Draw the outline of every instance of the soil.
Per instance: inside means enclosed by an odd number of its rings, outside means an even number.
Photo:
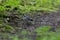
[[[50,29],[50,31],[56,32],[55,28],[60,28],[60,11],[57,11],[57,12],[50,12],[50,13],[49,12],[36,12],[37,13],[25,14],[27,15],[33,19],[33,21],[29,21],[29,20],[26,21],[26,20],[24,20],[24,17],[23,17],[24,15],[20,15],[20,16],[18,15],[19,18],[14,18],[16,15],[14,15],[14,17],[13,16],[9,18],[9,20],[7,20],[7,18],[3,18],[5,20],[6,19],[6,21],[4,22],[5,24],[11,25],[15,30],[10,32],[6,32],[6,31],[1,33],[6,33],[11,35],[18,35],[19,38],[23,38],[24,37],[24,35],[20,35],[19,32],[21,32],[22,30],[26,30],[32,33],[32,35],[28,35],[29,34],[25,35],[26,37],[28,37],[28,38],[32,38],[32,40],[35,40],[36,34],[34,31],[35,28],[42,27],[42,26],[51,26],[52,28]],[[6,21],[8,21],[6,22]]]
[[[9,25],[14,26],[18,28],[26,29],[31,31],[36,28],[38,27],[45,26],[52,26],[53,28],[60,27],[60,11],[56,12],[50,12],[52,13],[44,12],[37,12],[34,14],[35,13],[28,14],[24,14],[30,17],[30,19],[31,17],[33,21],[28,20],[26,21],[23,16],[24,16],[23,14],[21,18],[19,15],[20,19],[14,18],[12,18],[11,16],[10,21],[9,23],[8,21]]]

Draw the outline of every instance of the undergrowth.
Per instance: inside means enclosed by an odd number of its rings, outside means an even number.
[[[36,32],[36,36],[35,40],[60,40],[60,32],[51,32],[53,31],[49,32],[49,28],[50,30],[51,26],[41,26],[43,27],[36,28],[34,31]],[[0,36],[3,36],[3,39],[10,38],[8,39],[15,40],[34,40],[29,37],[29,38],[25,35],[27,35],[31,32],[27,32],[27,30],[22,30],[24,31],[20,32],[20,36],[22,33],[23,37],[22,35],[23,38],[20,37],[19,39],[19,35],[15,34],[16,35],[13,34],[12,36],[8,34],[5,33],[1,34],[0,32]],[[31,33],[30,35],[32,35]]]
[[[20,10],[21,13],[30,12],[31,10],[35,11],[37,10],[41,11],[39,10],[45,11],[49,11],[47,12],[52,11],[56,11],[57,10],[59,5],[60,5],[60,0],[4,0],[0,1],[0,11],[8,10],[12,11],[14,7],[17,7],[19,11]],[[6,6],[10,6],[11,7],[6,7]]]
[[[43,26],[38,28],[37,29],[36,27],[35,32],[37,32],[38,37],[36,37],[36,40],[60,40],[60,38],[58,37],[60,37],[59,33],[60,35],[60,32],[54,32],[50,31],[52,32],[49,31],[51,27],[52,26]]]
[[[50,12],[59,10],[58,6],[60,5],[60,0],[1,0],[0,3],[0,16],[7,15],[7,13],[3,14],[2,12],[5,11],[10,11],[19,10],[19,14],[22,13],[29,13],[31,11],[41,11],[39,12],[43,11],[46,12]],[[36,28],[34,31],[37,33],[35,34],[40,36],[35,38],[37,39],[35,40],[60,40],[60,33],[58,32],[48,32],[48,30],[52,27],[48,26],[43,26],[45,27]],[[7,25],[2,28],[1,29],[3,21],[2,21],[0,17],[0,30],[7,31],[11,31],[15,29],[9,25]],[[9,38],[13,38],[10,40],[31,40],[29,38],[25,38],[21,39],[18,38],[18,34],[17,36],[9,36]],[[29,34],[30,33],[31,34],[29,35],[34,34],[29,32],[29,33],[26,31],[27,30],[22,30],[24,31],[20,32],[20,34],[25,35]],[[4,34],[6,35],[2,34],[2,35],[4,38],[8,35]]]

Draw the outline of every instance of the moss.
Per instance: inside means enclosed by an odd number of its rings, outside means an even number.
[[[38,35],[42,35],[46,33],[50,30],[51,27],[49,26],[41,26],[43,27],[36,28],[35,31],[37,34]]]

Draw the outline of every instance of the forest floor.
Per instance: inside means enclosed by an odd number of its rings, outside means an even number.
[[[28,24],[24,21],[19,19],[15,19],[11,20],[7,23],[4,23],[12,26],[13,26],[14,30],[10,31],[11,32],[7,31],[2,31],[1,30],[0,35],[4,34],[6,34],[2,36],[5,36],[5,37],[0,36],[0,40],[10,40],[12,40],[8,38],[8,36],[5,35],[8,35],[12,36],[16,35],[14,36],[18,35],[18,38],[21,38],[26,37],[32,39],[30,40],[35,40],[36,36],[36,33],[34,31],[36,28],[44,26],[51,26],[53,28],[49,30],[54,32],[58,31],[54,29],[56,28],[60,28],[60,11],[56,11],[58,12],[50,12],[52,13],[46,12],[36,12],[35,14],[31,12],[31,13],[26,15],[30,16],[33,20],[30,24]],[[23,31],[26,30],[28,30],[26,31],[30,33],[28,34],[25,33],[27,35],[24,35],[24,33],[24,31],[22,36],[21,32]],[[21,16],[20,14],[19,18]],[[23,15],[22,16],[23,18]],[[59,30],[59,32],[60,32],[60,31]],[[3,39],[1,39],[1,38],[2,38]]]

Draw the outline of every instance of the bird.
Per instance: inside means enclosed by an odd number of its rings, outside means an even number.
[[[31,26],[33,23],[33,19],[29,16],[25,14],[23,15],[23,19],[24,23],[28,26]]]
[[[33,21],[33,19],[27,15],[24,14],[23,20],[29,21]]]

